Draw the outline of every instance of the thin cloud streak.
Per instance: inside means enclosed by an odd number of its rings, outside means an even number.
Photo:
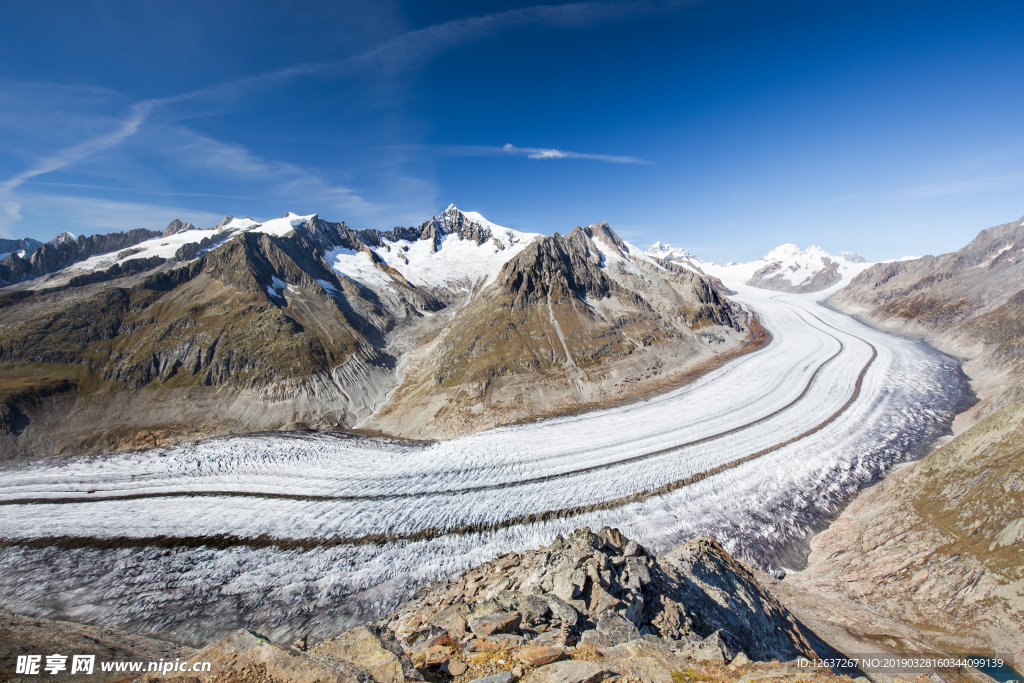
[[[582,159],[602,161],[610,163],[647,165],[655,163],[641,158],[629,156],[586,153],[550,148],[517,147],[509,143],[501,147],[481,145],[402,145],[392,146],[388,148],[422,151],[438,156],[447,157],[474,157],[515,155],[539,160],[550,159]]]
[[[585,159],[603,161],[611,163],[630,164],[651,164],[651,161],[629,156],[623,156],[599,154],[583,153],[554,149],[542,148],[524,148],[516,147],[511,144],[507,144],[499,149],[505,154],[524,155],[531,159]]]
[[[7,194],[31,178],[58,170],[84,159],[96,153],[113,148],[135,133],[146,119],[152,109],[159,101],[155,100],[148,100],[133,105],[128,116],[115,131],[85,141],[74,146],[63,149],[52,155],[44,158],[31,167],[17,174],[0,184],[0,194]]]

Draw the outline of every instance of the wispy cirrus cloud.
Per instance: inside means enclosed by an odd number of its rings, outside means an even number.
[[[579,152],[550,148],[520,147],[507,143],[502,146],[472,145],[410,145],[394,146],[400,149],[429,153],[437,156],[450,157],[521,156],[536,160],[559,159],[580,159],[600,161],[611,163],[647,165],[655,162],[632,156],[615,155]]]
[[[131,136],[137,131],[158,101],[148,100],[132,106],[128,115],[114,131],[84,141],[76,145],[63,149],[39,159],[35,164],[0,183],[0,196],[13,190],[31,178],[61,169],[91,156],[99,152],[115,147]]]
[[[222,142],[183,127],[178,127],[177,133],[184,141],[174,146],[170,152],[178,164],[193,168],[217,171],[229,171],[234,177],[259,179],[270,184],[272,191],[279,193],[282,197],[327,200],[335,210],[354,210],[364,215],[373,213],[378,207],[365,199],[351,188],[326,180],[314,171],[290,163],[266,159],[250,151],[241,144]]]
[[[108,132],[88,138],[78,143],[41,155],[24,169],[0,181],[0,232],[9,233],[11,227],[22,219],[22,206],[33,198],[17,191],[27,181],[84,162],[97,155],[117,148],[132,138],[159,113],[162,121],[167,122],[208,114],[258,88],[301,77],[335,77],[358,73],[397,72],[424,64],[447,51],[492,38],[503,32],[529,28],[584,28],[668,11],[690,4],[693,0],[641,0],[637,2],[611,1],[592,1],[555,5],[539,5],[450,21],[410,31],[387,40],[371,49],[339,60],[303,63],[219,83],[179,94],[134,102]],[[354,191],[331,183],[284,163],[246,157],[228,146],[218,150],[209,163],[219,163],[225,170],[292,177],[279,183],[280,188],[318,187],[342,206],[357,206],[369,210],[372,205]],[[545,148],[521,148],[508,145],[498,148],[480,148],[486,154],[524,155],[533,159],[587,159],[612,163],[641,164],[650,162],[633,157],[584,153]]]

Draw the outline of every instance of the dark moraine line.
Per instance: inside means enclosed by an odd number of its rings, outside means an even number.
[[[799,395],[786,405],[759,419],[716,434],[627,458],[557,473],[496,484],[490,484],[454,489],[359,496],[355,495],[344,496],[253,492],[232,490],[222,491],[177,491],[98,496],[91,495],[74,497],[39,497],[0,501],[0,505],[71,504],[112,501],[124,501],[157,498],[198,497],[246,497],[318,502],[336,502],[381,501],[399,499],[423,498],[506,489],[562,479],[642,461],[678,450],[710,442],[749,429],[765,422],[790,409],[804,398],[822,370],[844,352],[846,346],[836,336],[828,335],[839,343],[840,348],[816,369]]]
[[[431,540],[447,535],[467,535],[485,533],[518,526],[577,516],[593,512],[610,510],[665,494],[736,467],[778,450],[816,433],[830,424],[849,408],[859,396],[866,373],[877,357],[877,347],[862,339],[872,348],[872,356],[858,374],[853,394],[842,407],[818,425],[784,442],[703,472],[664,485],[655,489],[598,503],[522,515],[498,522],[465,525],[446,529],[431,527],[407,534],[393,533],[370,534],[356,537],[308,538],[281,539],[262,534],[254,537],[244,537],[228,534],[196,536],[176,536],[126,537],[61,536],[23,539],[0,539],[0,547],[14,547],[75,549],[194,548],[226,549],[234,547],[273,548],[284,550],[310,550],[348,545],[362,545]]]

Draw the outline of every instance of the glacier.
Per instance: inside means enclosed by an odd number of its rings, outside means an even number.
[[[839,286],[813,294],[782,294],[727,281],[737,303],[754,312],[773,337],[769,344],[662,396],[615,408],[499,428],[448,441],[420,443],[325,433],[253,434],[146,451],[8,465],[0,470],[0,606],[24,614],[104,624],[198,646],[235,628],[251,627],[282,643],[303,635],[318,639],[397,606],[420,583],[449,576],[503,553],[535,547],[582,526],[614,526],[658,553],[697,536],[715,535],[730,552],[776,572],[800,562],[799,546],[855,493],[897,463],[923,454],[970,398],[957,362],[923,344],[875,330],[819,304]]]

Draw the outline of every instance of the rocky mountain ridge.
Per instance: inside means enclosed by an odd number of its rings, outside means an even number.
[[[43,244],[38,241],[30,238],[16,239],[12,239],[0,238],[0,261],[4,260],[10,255],[17,252],[21,257],[26,254],[30,254]]]
[[[738,351],[748,337],[745,320],[706,278],[661,267],[618,239],[608,226],[582,229],[556,253],[547,249],[560,240],[502,228],[453,206],[418,227],[379,232],[294,214],[264,222],[230,217],[209,230],[176,220],[163,229],[54,240],[24,258],[12,253],[0,268],[8,285],[0,289],[0,369],[0,453],[8,457],[139,447],[231,432],[276,429],[335,429],[361,426],[409,376],[457,394],[480,394],[480,382],[491,383],[492,403],[454,401],[451,413],[415,426],[421,439],[452,434],[452,429],[474,430],[665,385],[645,381],[653,373],[678,383],[682,374]],[[398,360],[443,341],[447,358],[445,366],[417,376]],[[553,397],[534,399],[502,390],[502,377],[541,378],[536,387],[555,387]],[[628,361],[602,373],[596,390],[578,389],[579,367]],[[590,234],[600,234],[616,251],[605,260]],[[528,275],[526,288],[516,304],[510,300],[515,278]],[[460,333],[484,321],[487,329],[468,337]],[[392,401],[388,413],[397,420],[406,408]],[[549,281],[555,287],[538,298],[534,287]],[[456,418],[465,407],[475,419],[463,422]],[[503,357],[510,339],[515,356]],[[595,307],[587,299],[611,304]]]

